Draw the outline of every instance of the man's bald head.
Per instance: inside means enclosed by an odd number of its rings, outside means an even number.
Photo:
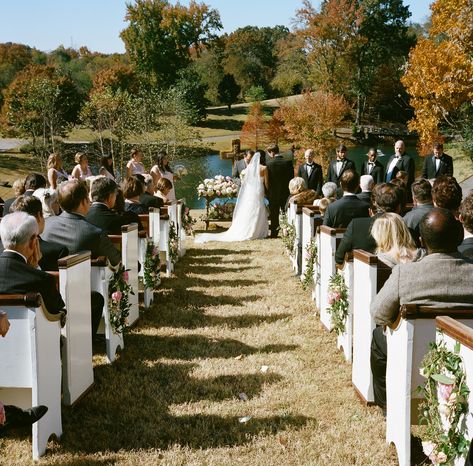
[[[438,252],[449,253],[457,252],[457,248],[463,239],[463,229],[461,224],[449,210],[441,208],[434,208],[427,213],[420,222],[420,235],[429,254]]]

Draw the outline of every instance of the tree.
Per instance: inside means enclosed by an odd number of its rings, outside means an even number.
[[[219,100],[227,106],[229,111],[231,110],[231,106],[237,99],[241,89],[239,85],[237,84],[233,75],[229,74],[224,74],[218,86],[218,96]]]
[[[103,69],[96,74],[93,81],[93,92],[101,91],[108,87],[113,92],[120,90],[129,92],[131,94],[135,94],[139,88],[139,82],[133,69],[129,66],[118,64],[109,68]]]
[[[188,118],[187,123],[193,125],[198,123],[205,119],[207,114],[206,109],[208,102],[205,96],[207,86],[201,82],[199,74],[195,72],[193,68],[189,67],[180,71],[178,74],[178,79],[173,87],[174,87],[187,104],[188,107],[193,109],[192,114],[189,114],[190,118]]]
[[[442,133],[448,128],[458,131],[471,125],[466,109],[470,108],[473,100],[473,87],[470,80],[473,75],[473,18],[470,0],[437,0],[431,5],[432,15],[432,24],[427,38],[420,40],[409,56],[409,61],[402,81],[411,97],[410,103],[414,108],[415,116],[409,125],[410,129],[419,132],[419,144],[423,152],[435,140],[442,137]]]
[[[197,54],[201,47],[214,37],[214,32],[222,28],[218,11],[191,0],[188,8],[180,4],[172,5],[166,0],[136,0],[134,4],[127,4],[127,13],[125,18],[129,23],[128,27],[122,31],[120,35],[125,44],[126,50],[137,71],[145,77],[150,77],[161,87],[170,85],[175,82],[179,70],[184,68],[190,63],[190,52],[192,48]]]
[[[246,145],[255,150],[259,148],[268,141],[266,135],[267,123],[263,111],[263,105],[259,102],[255,102],[250,107],[248,116],[243,126],[240,138],[242,144]]]
[[[335,143],[334,133],[336,128],[347,114],[350,109],[345,99],[341,96],[329,92],[319,91],[315,93],[307,92],[298,100],[291,103],[287,101],[282,101],[280,107],[275,113],[275,117],[283,122],[285,131],[288,140],[302,146],[309,148],[313,148],[317,159],[325,171],[328,166],[329,160],[329,152]]]
[[[250,86],[252,87],[248,88],[245,94],[245,101],[248,103],[256,102],[260,102],[266,99],[267,98],[266,93],[263,87],[261,86]]]

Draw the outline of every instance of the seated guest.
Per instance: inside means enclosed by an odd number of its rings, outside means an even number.
[[[40,268],[45,271],[58,271],[58,261],[59,259],[68,255],[68,249],[62,245],[46,241],[41,238],[41,234],[44,232],[45,220],[43,215],[42,204],[40,200],[33,196],[27,196],[23,195],[18,197],[12,205],[10,210],[13,212],[25,212],[35,218],[38,224],[38,237],[41,255],[39,263]]]
[[[40,188],[34,191],[33,196],[37,198],[41,201],[42,205],[44,219],[55,215],[59,215],[60,211],[60,208],[58,200],[58,195],[56,190],[51,188]]]
[[[468,194],[465,198],[460,206],[459,213],[459,219],[463,226],[464,232],[464,238],[458,249],[463,255],[473,260],[473,190]]]
[[[322,199],[326,199],[328,201],[327,205],[337,200],[337,187],[336,183],[332,182],[326,182],[322,187],[322,191],[323,197]],[[314,207],[315,206],[319,206],[321,199],[317,199],[313,202]]]
[[[318,204],[320,214],[322,218],[324,217],[326,210],[330,204],[331,203],[329,199],[327,198],[322,198]]]
[[[140,196],[139,201],[141,204],[145,206],[148,212],[150,207],[158,208],[162,207],[164,204],[163,200],[154,195],[155,189],[155,185],[153,177],[148,174],[144,174],[144,186],[145,190],[143,194]]]
[[[439,176],[444,175],[453,176],[453,158],[443,152],[443,144],[436,142],[433,146],[433,155],[428,156],[424,158],[424,162],[422,172],[422,177],[426,179],[434,179]]]
[[[374,187],[375,183],[373,177],[370,175],[362,175],[360,178],[360,187],[362,192],[356,195],[361,200],[365,202],[369,205],[371,205],[371,201],[372,191]]]
[[[286,210],[291,202],[300,205],[312,204],[317,196],[317,192],[312,189],[307,189],[304,179],[300,177],[297,177],[292,179],[289,183],[289,188],[290,196],[287,201],[286,206]]]
[[[371,209],[372,216],[367,218],[356,218],[351,221],[337,249],[335,256],[336,263],[342,264],[346,253],[355,249],[362,249],[373,253],[376,248],[376,243],[370,232],[372,226],[376,218],[387,212],[392,212],[399,213],[400,205],[400,193],[398,187],[390,183],[382,183],[375,186],[373,190],[373,205]]]
[[[27,176],[25,180],[24,189],[25,189],[23,194],[27,196],[31,196],[35,190],[41,188],[45,188],[47,183],[46,178],[42,175],[38,173],[32,173]],[[13,203],[16,198],[17,197],[5,200],[3,216],[9,213],[11,204]]]
[[[316,191],[319,198],[322,193],[323,178],[322,169],[321,165],[314,162],[314,149],[307,149],[304,154],[305,160],[305,164],[300,165],[298,171],[298,176],[304,179],[307,188]]]
[[[4,202],[3,213],[2,217],[3,216],[7,215],[9,213],[9,209],[11,205],[17,197],[25,193],[25,178],[19,178],[14,181],[12,187],[14,193],[14,197],[10,198],[5,201]]]
[[[400,193],[401,202],[400,203],[400,214],[403,215],[406,213],[406,205],[408,198],[410,198],[411,197],[407,195],[407,189],[406,184],[401,177],[395,177],[395,178],[391,180],[391,183],[397,186]]]
[[[144,191],[144,184],[139,178],[135,177],[128,177],[122,185],[123,194],[125,198],[125,210],[133,212],[137,214],[144,214],[148,213],[148,209],[142,204],[141,204],[139,200]]]
[[[380,326],[392,326],[397,320],[400,306],[407,303],[456,308],[468,307],[472,305],[473,262],[463,258],[457,249],[463,238],[463,230],[461,225],[449,210],[434,208],[423,217],[420,224],[420,235],[428,253],[421,261],[401,264],[394,267],[390,276],[372,302],[371,313],[376,324]],[[373,382],[375,403],[384,408],[386,403],[386,390],[385,381],[387,350],[386,341],[382,327],[377,327],[373,332],[371,351],[371,367],[373,374]]]
[[[119,215],[123,218],[124,225],[125,224],[138,223],[138,228],[140,231],[144,229],[138,214],[132,211],[127,211],[126,208],[125,200],[122,189],[118,189],[117,191],[114,209],[113,210]]]
[[[121,226],[132,222],[127,222],[127,219],[112,210],[115,205],[118,188],[116,183],[111,178],[101,177],[93,180],[91,187],[90,196],[92,204],[85,218],[87,221],[103,230],[107,235],[114,234],[121,234]]]
[[[369,205],[361,200],[355,194],[359,187],[359,176],[354,170],[347,170],[342,175],[340,179],[340,185],[343,191],[343,197],[330,204],[325,212],[323,224],[333,228],[346,228],[353,218],[369,216]]]
[[[39,269],[38,266],[41,255],[38,239],[39,228],[36,219],[25,212],[14,212],[2,218],[0,225],[0,235],[4,249],[0,256],[0,294],[22,294],[30,292],[36,292],[41,294],[46,309],[53,314],[57,314],[63,310],[65,305],[56,286],[55,277]]]
[[[376,254],[385,264],[391,267],[400,263],[412,262],[418,260],[423,257],[423,249],[417,249],[409,231],[406,225],[398,214],[394,213],[386,213],[376,218],[371,230],[371,234],[377,244]]]
[[[432,189],[432,197],[434,206],[444,208],[450,210],[456,215],[459,207],[462,201],[462,190],[456,179],[452,176],[442,175],[435,179]]]
[[[73,180],[62,183],[58,188],[59,203],[63,212],[59,216],[49,217],[46,221],[43,237],[48,241],[54,242],[65,246],[69,249],[69,253],[72,254],[87,250],[91,251],[92,258],[96,258],[100,256],[106,256],[112,266],[118,265],[121,260],[121,253],[116,249],[107,236],[101,229],[90,223],[85,219],[90,207],[89,196],[85,182],[78,180]]]
[[[412,196],[414,205],[411,211],[407,212],[404,216],[404,221],[409,229],[414,240],[417,246],[420,247],[420,239],[419,224],[424,215],[433,209],[431,190],[431,184],[426,179],[417,179],[411,186]]]
[[[171,182],[166,178],[160,178],[157,183],[156,186],[156,191],[155,196],[162,199],[163,203],[165,204],[169,204],[172,202],[171,201],[168,197],[169,193],[171,192],[173,187]]]

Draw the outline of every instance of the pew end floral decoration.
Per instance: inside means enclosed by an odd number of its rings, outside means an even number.
[[[109,294],[108,298],[109,316],[111,326],[114,333],[119,334],[125,333],[127,326],[129,312],[131,305],[129,302],[129,294],[134,295],[134,292],[131,286],[128,282],[128,271],[121,263],[117,270],[111,275],[109,282]]]
[[[295,252],[295,247],[296,233],[295,226],[289,222],[286,214],[281,214],[279,219],[281,236],[282,241],[286,251],[290,256],[293,256]]]
[[[315,269],[315,265],[318,259],[318,249],[314,238],[311,238],[310,242],[307,245],[305,251],[306,266],[302,280],[302,286],[304,290],[310,289],[314,285]]]
[[[194,232],[193,228],[197,221],[197,219],[193,218],[190,214],[190,209],[186,206],[184,209],[182,216],[182,227],[183,227],[186,234],[186,235],[190,236],[194,236]]]
[[[468,402],[469,389],[466,383],[466,375],[464,371],[462,359],[459,354],[460,345],[456,344],[453,352],[448,349],[443,341],[438,342],[431,342],[429,351],[423,359],[419,373],[428,380],[417,389],[424,398],[419,407],[419,414],[420,424],[425,426],[425,430],[421,434],[423,451],[435,465],[446,464],[453,464],[458,458],[466,456],[470,443],[462,431],[462,424],[468,412]]]
[[[169,225],[169,233],[168,246],[170,261],[174,264],[177,262],[178,258],[178,236],[176,226],[174,222],[170,220]]]
[[[156,290],[161,282],[160,275],[160,254],[159,247],[155,245],[151,238],[148,238],[146,242],[146,248],[144,264],[143,277],[143,281],[145,288],[152,290]]]
[[[328,291],[328,301],[329,307],[327,311],[331,316],[332,325],[333,325],[332,331],[335,331],[339,335],[343,334],[346,329],[346,321],[348,314],[349,307],[348,294],[348,290],[343,275],[336,273],[330,277]]]

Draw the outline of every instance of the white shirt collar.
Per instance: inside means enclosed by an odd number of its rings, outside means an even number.
[[[19,252],[15,250],[8,249],[4,249],[5,252],[9,252],[14,253],[22,257],[25,263],[27,263],[27,259],[24,255]]]

